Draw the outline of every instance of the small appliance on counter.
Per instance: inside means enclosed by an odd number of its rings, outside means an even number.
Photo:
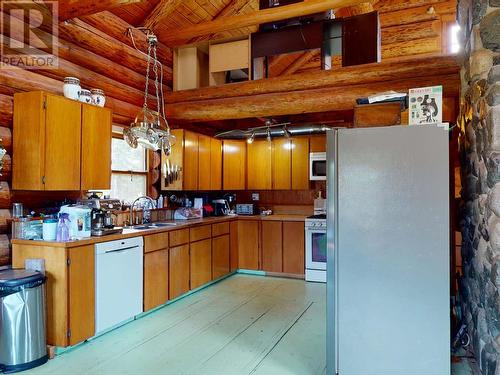
[[[254,204],[236,204],[236,214],[239,215],[255,215],[255,208]]]
[[[217,199],[212,201],[214,208],[214,216],[224,216],[229,215],[230,211],[230,208],[227,200],[223,199]]]
[[[91,237],[91,210],[88,206],[76,204],[72,205],[62,206],[60,210],[60,214],[68,213],[68,220],[67,225],[69,228],[69,233],[70,239],[79,239]]]
[[[114,234],[118,233],[122,233],[123,229],[122,227],[115,227],[113,222],[112,215],[111,211],[100,209],[92,209],[92,218],[91,223],[92,221],[91,232],[92,236],[102,236]]]
[[[177,209],[176,209],[174,213],[174,220],[184,220],[197,219],[201,219],[203,216],[203,209],[199,209],[190,207],[182,207]]]

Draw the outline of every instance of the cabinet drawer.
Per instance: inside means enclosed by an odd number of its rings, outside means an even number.
[[[165,233],[160,233],[149,235],[144,237],[144,251],[145,253],[152,252],[157,250],[164,249],[168,248],[169,244],[168,239],[168,232],[163,232]]]
[[[211,238],[211,226],[209,225],[203,225],[205,226],[193,227],[195,228],[190,228],[190,241],[193,242],[209,238]]]
[[[182,230],[177,230],[169,232],[169,243],[170,247],[173,247],[188,243],[189,241],[189,229],[180,229]]]
[[[229,222],[226,222],[222,223],[212,224],[212,236],[215,237],[225,234],[228,234],[229,232],[230,225]]]

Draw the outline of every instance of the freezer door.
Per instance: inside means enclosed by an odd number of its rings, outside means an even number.
[[[335,248],[334,269],[328,277],[337,284],[327,290],[334,303],[329,308],[329,337],[335,344],[333,353],[330,344],[328,356],[334,356],[334,367],[340,375],[368,374],[373,375],[441,375],[450,373],[449,242],[449,183],[448,132],[442,128],[427,126],[400,127],[338,130],[336,160],[336,181],[328,181],[329,186],[337,186],[336,198],[328,201],[337,205],[330,210],[335,213]],[[334,373],[329,366],[328,373]]]

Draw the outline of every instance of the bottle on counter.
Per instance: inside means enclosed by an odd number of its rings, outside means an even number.
[[[70,238],[69,233],[69,228],[66,224],[66,221],[70,221],[69,218],[69,214],[65,213],[61,213],[59,216],[59,222],[57,227],[56,240],[56,241],[61,242],[69,241]]]

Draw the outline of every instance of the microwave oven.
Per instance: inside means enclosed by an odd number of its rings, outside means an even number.
[[[327,169],[326,162],[326,152],[314,152],[310,153],[309,162],[310,160],[309,166],[310,180],[315,181],[322,180],[326,180],[326,173]]]

